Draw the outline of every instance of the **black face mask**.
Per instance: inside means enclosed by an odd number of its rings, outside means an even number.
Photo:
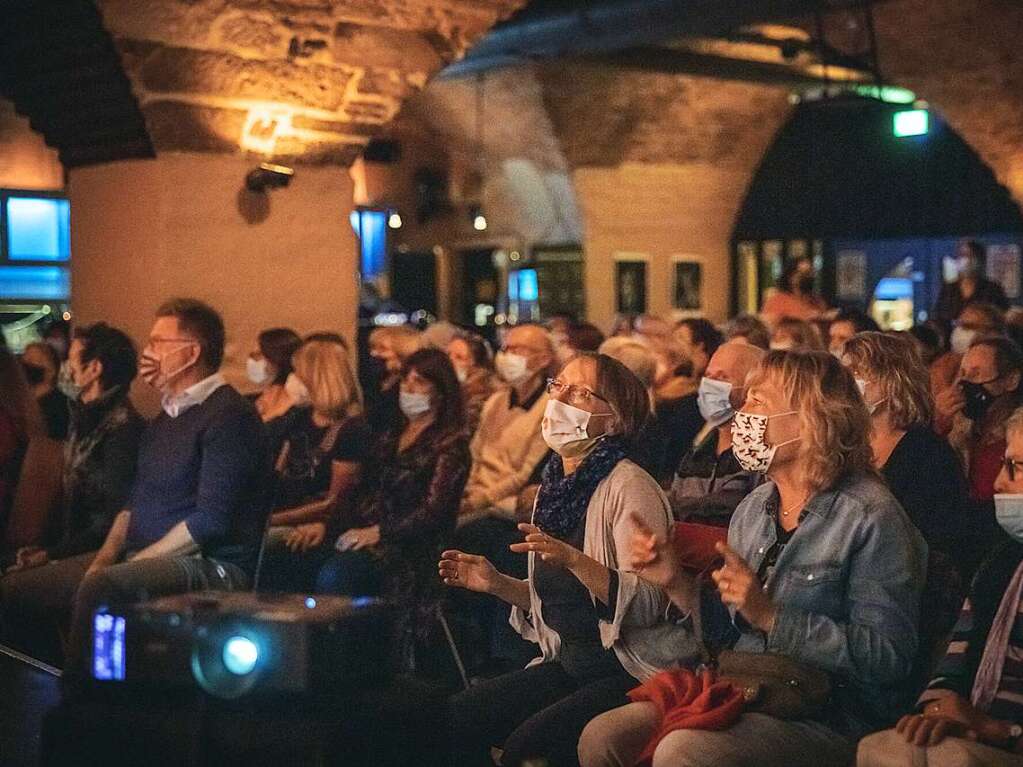
[[[978,421],[983,418],[996,398],[997,397],[988,391],[983,384],[966,381],[961,381],[959,385],[965,397],[965,405],[963,411],[964,416],[973,421]]]
[[[35,386],[41,384],[44,379],[46,370],[43,367],[37,366],[30,363],[21,362],[26,379],[31,386]]]

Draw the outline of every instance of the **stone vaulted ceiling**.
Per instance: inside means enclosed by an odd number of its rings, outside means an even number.
[[[97,0],[106,29],[112,34],[157,151],[180,150],[224,152],[245,151],[280,162],[351,164],[369,138],[394,118],[406,99],[423,88],[432,74],[464,53],[470,45],[498,21],[524,4],[525,0],[199,0]]]

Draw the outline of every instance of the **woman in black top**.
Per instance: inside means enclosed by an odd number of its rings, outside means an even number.
[[[893,494],[932,548],[954,557],[957,539],[962,530],[966,493],[965,479],[959,461],[951,446],[931,430],[933,407],[927,371],[913,343],[906,338],[875,332],[863,332],[848,340],[843,349],[843,361],[856,378],[872,417],[871,443],[874,455],[874,464],[885,477]]]
[[[361,396],[345,348],[336,342],[314,340],[304,343],[292,357],[291,388],[300,388],[301,399],[309,402],[308,406],[292,408],[286,415],[267,424],[267,429],[281,443],[276,462],[277,481],[266,563],[261,577],[262,585],[275,590],[309,590],[316,572],[331,551],[325,544],[328,528],[350,512],[371,443],[371,435],[362,411]]]
[[[431,610],[439,591],[432,571],[445,536],[452,531],[471,461],[464,429],[464,414],[459,383],[446,353],[429,348],[412,354],[402,365],[399,387],[403,427],[378,438],[366,464],[365,473],[353,511],[339,519],[340,536],[332,540],[335,551],[318,573],[316,592],[350,595],[384,595],[399,606],[419,608],[422,615]],[[416,620],[413,625],[422,630],[430,624],[424,620]],[[410,626],[400,626],[399,636]]]

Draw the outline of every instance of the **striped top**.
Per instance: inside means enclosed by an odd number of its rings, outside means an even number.
[[[936,674],[920,698],[920,704],[945,696],[949,692],[953,692],[970,701],[976,673],[976,662],[971,660],[970,645],[971,637],[975,636],[975,612],[970,600],[966,598],[945,655],[937,667]],[[1014,722],[1023,722],[1023,612],[1017,614],[1010,636],[1007,654],[997,692],[987,714],[998,719]],[[988,625],[985,635],[991,630]]]

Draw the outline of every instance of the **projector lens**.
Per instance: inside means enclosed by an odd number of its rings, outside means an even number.
[[[225,642],[223,652],[223,660],[225,669],[234,675],[243,676],[249,674],[254,670],[259,656],[258,646],[251,639],[241,636],[233,636]]]

